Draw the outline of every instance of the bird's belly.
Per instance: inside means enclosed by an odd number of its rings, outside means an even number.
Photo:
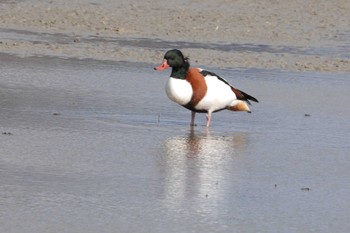
[[[167,95],[171,100],[181,105],[185,105],[190,102],[193,92],[191,84],[188,81],[180,79],[172,78],[170,77],[167,82],[165,87]]]

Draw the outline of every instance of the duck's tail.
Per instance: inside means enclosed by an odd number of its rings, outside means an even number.
[[[240,91],[244,97],[246,101],[250,104],[249,100],[253,101],[257,103],[259,102],[256,98],[242,91]]]
[[[231,87],[232,91],[235,93],[238,100],[242,100],[248,102],[246,103],[251,104],[250,101],[250,100],[258,103],[259,101],[254,97],[240,90],[233,87]]]
[[[248,102],[246,101],[240,100],[236,100],[234,104],[235,105],[232,105],[226,108],[231,111],[244,111],[250,113],[251,113],[250,109],[248,105]]]

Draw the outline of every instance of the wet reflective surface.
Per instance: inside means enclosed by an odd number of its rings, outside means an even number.
[[[208,43],[181,41],[168,41],[160,39],[140,38],[131,38],[127,37],[123,38],[117,37],[104,37],[88,35],[90,36],[78,35],[79,41],[90,44],[98,44],[103,42],[105,46],[109,46],[129,48],[147,48],[167,50],[170,48],[184,49],[188,48],[197,49],[210,49],[218,51],[251,52],[281,53],[290,54],[315,55],[329,55],[338,56],[344,58],[348,58],[350,53],[349,45],[348,43],[349,33],[338,34],[338,42],[337,46],[310,47],[286,46],[274,46],[263,44],[253,44],[223,43]],[[16,40],[20,41],[23,40],[31,42],[35,44],[47,44],[54,43],[75,46],[72,42],[78,36],[61,33],[38,33],[31,31],[0,28],[0,38]]]
[[[2,66],[0,89],[1,154],[0,161],[0,232],[277,232],[347,232],[350,226],[348,219],[350,212],[350,183],[349,130],[350,108],[348,104],[350,80],[348,74],[290,73],[276,71],[254,70],[212,70],[237,87],[259,99],[260,103],[252,106],[252,114],[227,112],[213,113],[211,129],[207,132],[205,128],[205,114],[198,114],[196,119],[197,127],[189,129],[190,112],[167,99],[164,88],[168,73],[154,72],[151,66],[143,64],[102,62],[90,60],[68,60],[52,58],[18,58],[1,54],[0,59]]]

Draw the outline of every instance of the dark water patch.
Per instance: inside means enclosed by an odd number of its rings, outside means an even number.
[[[350,48],[346,45],[340,45],[332,47],[327,46],[323,47],[311,47],[283,46],[275,46],[263,44],[252,44],[246,43],[242,44],[236,43],[207,43],[183,41],[169,41],[160,39],[140,38],[107,37],[94,36],[88,35],[90,36],[58,33],[41,33],[23,30],[4,29],[0,29],[0,38],[16,40],[25,40],[33,43],[44,44],[56,43],[63,44],[71,44],[83,42],[84,43],[93,43],[95,44],[100,43],[109,44],[116,47],[128,47],[147,48],[165,50],[172,48],[182,49],[186,48],[201,49],[210,49],[219,51],[242,52],[260,52],[278,54],[285,53],[289,54],[310,55],[320,56],[327,55],[337,55],[344,58],[349,58]],[[339,37],[344,37],[341,33]]]

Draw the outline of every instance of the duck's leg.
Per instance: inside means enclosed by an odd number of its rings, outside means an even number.
[[[190,126],[193,126],[191,127],[195,126],[194,120],[195,122],[195,116],[196,112],[192,111],[191,116],[191,121]]]
[[[208,111],[207,115],[206,119],[207,117],[206,127],[209,128],[210,127],[211,117],[211,112],[209,112]]]

